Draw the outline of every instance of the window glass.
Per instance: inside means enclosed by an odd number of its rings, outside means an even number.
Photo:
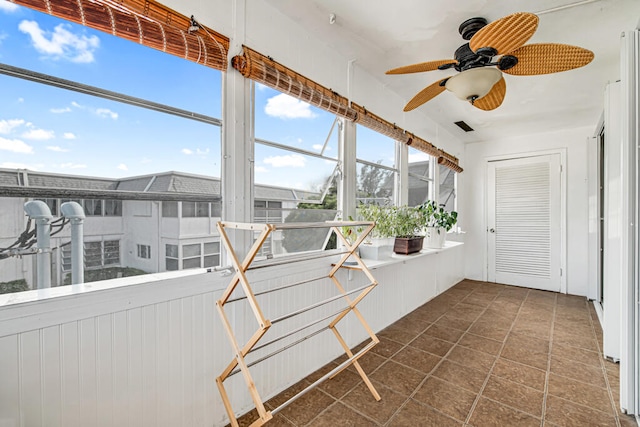
[[[98,267],[102,266],[102,242],[84,242],[85,262],[85,267],[87,268]]]
[[[335,116],[299,100],[256,83],[254,108],[256,142],[255,146],[254,221],[267,223],[294,222],[313,222],[334,219],[336,214],[335,183],[337,172],[338,145],[340,125]],[[268,256],[296,252],[323,249],[329,229],[314,229],[310,234],[308,230],[288,230],[272,233],[262,247],[260,255]]]
[[[165,217],[178,217],[178,202],[176,201],[163,201],[162,204],[162,216]]]
[[[178,245],[170,244],[166,244],[166,256],[169,257],[174,258],[178,258]]]
[[[120,200],[105,200],[104,203],[104,215],[107,216],[122,216],[122,201]]]
[[[137,255],[139,258],[148,259],[151,257],[151,247],[148,245],[144,245],[138,244],[137,247]]]
[[[435,158],[419,150],[409,147],[408,156],[408,206],[416,206],[423,203],[428,200],[432,200],[434,196],[433,193],[433,178],[434,168],[431,166],[435,164]]]
[[[200,256],[201,252],[201,245],[199,244],[191,244],[189,245],[183,245],[183,257],[187,258],[188,257]]]
[[[85,215],[88,216],[102,216],[102,200],[84,200],[84,205]]]
[[[60,219],[60,206],[71,190],[89,218],[84,223],[84,234],[93,242],[85,242],[85,266],[96,273],[84,276],[86,281],[157,272],[147,270],[154,266],[161,271],[179,269],[178,245],[182,244],[178,235],[174,235],[174,221],[160,221],[158,216],[178,218],[178,203],[174,201],[148,201],[143,205],[136,195],[144,193],[187,194],[208,192],[207,197],[220,197],[221,110],[222,72],[114,36],[17,5],[13,13],[0,8],[0,54],[2,63],[25,70],[23,77],[41,73],[37,82],[14,75],[0,74],[1,101],[0,110],[0,152],[0,181],[45,189],[55,222]],[[28,288],[35,288],[33,257],[5,256],[5,248],[17,241],[30,223],[22,210],[26,197],[13,197],[2,202],[15,217],[0,221],[0,284],[24,279]],[[70,225],[60,228],[52,225],[52,286],[65,285],[71,268]],[[120,254],[120,248],[135,248],[141,235],[170,236],[174,247],[169,254],[142,248],[130,255],[127,250]],[[205,202],[192,205],[192,216],[207,217],[211,213],[220,217],[221,202],[214,209]],[[105,90],[140,99],[140,104],[133,105],[106,97]],[[203,229],[194,229],[189,232],[210,238],[210,224],[200,220]],[[106,199],[104,194],[113,191],[122,192],[124,200]],[[66,89],[49,84],[60,79],[70,81]],[[150,102],[164,104],[163,112],[151,108]],[[98,270],[113,271],[112,275],[98,274]],[[72,89],[75,85],[83,85],[83,92]],[[59,191],[59,195],[49,196],[50,190]]]
[[[172,244],[165,244],[165,267],[167,271],[174,271],[179,269],[178,249],[178,245]]]
[[[457,209],[456,198],[457,175],[455,171],[439,164],[439,204],[444,205],[444,208],[449,211],[454,211]]]
[[[363,126],[358,125],[356,133],[357,146],[356,150],[357,162],[356,166],[357,172],[357,202],[362,203],[393,204],[396,190],[396,178],[397,172],[395,155],[397,142],[390,138],[380,134]]]
[[[185,218],[189,218],[196,217],[196,203],[194,202],[181,202],[182,208],[182,217]]]

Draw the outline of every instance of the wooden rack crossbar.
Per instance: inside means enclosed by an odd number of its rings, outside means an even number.
[[[322,223],[253,224],[245,223],[218,222],[217,227],[234,269],[235,273],[222,296],[215,304],[232,347],[234,356],[222,373],[215,379],[232,427],[239,426],[224,384],[226,379],[241,372],[259,416],[250,426],[259,427],[269,421],[274,414],[290,404],[325,380],[332,378],[352,364],[375,399],[380,400],[379,394],[359,364],[358,359],[380,342],[356,306],[378,284],[356,252],[358,246],[376,225],[372,222],[344,221],[346,222],[331,221]],[[346,354],[347,360],[275,409],[267,411],[255,385],[249,368],[313,337],[327,330],[331,330]],[[276,260],[258,261],[254,262],[257,254],[272,232],[278,230],[304,229],[307,228],[329,228],[336,233],[338,240],[347,250],[319,251],[315,253],[280,257]],[[327,278],[334,283],[337,294],[270,320],[263,313],[257,297],[263,295],[322,280]],[[254,293],[246,272],[253,268],[264,268],[304,261],[314,261],[340,254],[340,259],[332,264],[329,260],[325,265],[330,270],[326,275],[303,280]],[[342,299],[347,305],[332,313],[293,329],[258,345],[272,325]],[[244,344],[238,342],[234,329],[225,311],[227,303],[245,301],[252,309],[258,328]],[[354,354],[337,329],[338,324],[349,313],[353,313],[371,339],[358,353]],[[361,272],[370,280],[368,284],[349,290],[345,289],[335,275],[350,256],[355,258]],[[237,256],[226,232],[229,228],[254,233],[255,241],[242,261]],[[248,363],[244,358],[250,353],[281,341],[286,338],[327,321],[329,323]],[[347,239],[342,232],[346,227],[354,231],[355,239]],[[245,295],[231,298],[235,290],[241,290]]]

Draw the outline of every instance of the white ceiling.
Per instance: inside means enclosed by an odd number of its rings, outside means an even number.
[[[355,59],[357,64],[379,78],[388,89],[394,91],[407,101],[425,86],[456,72],[452,70],[403,75],[385,75],[385,70],[415,63],[440,59],[453,59],[454,51],[465,42],[459,34],[458,27],[465,20],[476,16],[485,18],[490,22],[514,12],[532,12],[538,14],[540,21],[537,31],[528,43],[559,43],[577,45],[593,51],[596,58],[585,67],[560,73],[536,76],[505,76],[507,92],[503,105],[492,111],[479,110],[446,91],[413,112],[403,114],[425,114],[467,143],[551,130],[596,125],[602,109],[605,84],[619,78],[620,33],[635,28],[640,18],[640,0],[517,0],[501,1],[479,0],[341,0],[266,0],[282,12],[325,40],[347,58]],[[476,130],[467,134],[452,123],[461,119]],[[328,16],[336,14],[336,22],[330,25]]]

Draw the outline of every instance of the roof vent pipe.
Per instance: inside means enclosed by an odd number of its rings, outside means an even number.
[[[37,252],[36,256],[37,268],[36,272],[37,284],[38,289],[50,288],[51,284],[51,256],[50,239],[51,227],[50,222],[53,217],[47,204],[42,201],[29,201],[24,204],[24,209],[27,215],[36,221]]]
[[[71,284],[80,284],[84,283],[84,267],[83,234],[83,223],[85,216],[83,208],[76,202],[66,202],[61,205],[61,211],[64,217],[68,218],[70,220],[71,228],[71,270],[72,277]]]

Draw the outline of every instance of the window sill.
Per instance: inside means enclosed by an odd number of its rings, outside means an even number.
[[[401,255],[393,253],[391,256],[386,259],[380,260],[374,260],[363,258],[363,261],[369,269],[373,270],[385,266],[404,262],[410,260],[416,259],[446,251],[462,246],[463,242],[446,241],[443,248],[439,249],[428,249],[426,248],[417,253],[406,255]]]

